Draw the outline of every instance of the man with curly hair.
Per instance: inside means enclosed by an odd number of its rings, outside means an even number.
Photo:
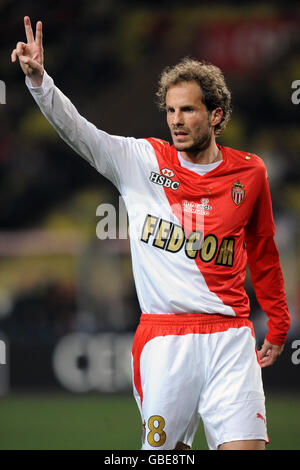
[[[255,154],[219,145],[215,140],[225,128],[231,113],[231,97],[221,71],[213,65],[188,58],[162,72],[157,95],[160,107],[165,110],[173,144],[156,138],[141,139],[113,136],[98,129],[81,116],[67,97],[60,92],[43,67],[42,23],[38,21],[34,38],[29,17],[24,17],[27,43],[19,42],[12,53],[12,62],[18,60],[26,76],[26,84],[42,112],[64,140],[78,153],[117,187],[124,199],[128,211],[133,272],[142,315],[132,347],[133,388],[143,421],[143,450],[190,449],[201,417],[210,449],[263,449],[268,441],[261,367],[272,365],[283,350],[290,322],[278,252],[274,240],[274,222],[265,165]],[[244,288],[247,262],[258,301],[268,317],[268,331],[261,349],[257,353],[248,297]]]

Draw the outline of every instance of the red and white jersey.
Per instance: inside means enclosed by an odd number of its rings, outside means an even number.
[[[274,240],[274,226],[270,196],[265,165],[261,159],[255,155],[221,146],[222,161],[218,167],[202,176],[181,165],[175,147],[164,141],[152,138],[147,139],[113,136],[101,131],[81,116],[69,100],[55,87],[52,79],[45,72],[42,86],[33,88],[26,78],[26,83],[42,112],[64,140],[96,169],[116,186],[123,198],[128,212],[133,273],[141,311],[146,314],[168,314],[203,313],[242,317],[249,317],[249,300],[244,288],[247,261],[248,261],[257,298],[269,318],[269,331],[267,338],[272,344],[281,344],[285,341],[289,325],[289,317],[278,253]]]

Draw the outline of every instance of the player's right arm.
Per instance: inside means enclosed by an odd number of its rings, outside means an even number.
[[[63,140],[102,174],[115,184],[120,191],[126,169],[130,167],[130,161],[133,155],[137,154],[137,147],[142,144],[136,139],[109,135],[81,116],[73,104],[54,84],[53,79],[49,76],[44,68],[42,32],[42,21],[37,21],[35,38],[32,30],[30,18],[26,16],[24,22],[27,43],[18,42],[11,55],[12,63],[18,61],[26,77],[26,83],[33,97],[44,115]]]

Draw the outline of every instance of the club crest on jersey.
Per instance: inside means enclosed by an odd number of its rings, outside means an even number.
[[[235,205],[239,206],[243,201],[244,199],[245,193],[244,186],[246,186],[239,181],[236,182],[234,182],[233,185],[231,193],[232,195],[232,199]]]

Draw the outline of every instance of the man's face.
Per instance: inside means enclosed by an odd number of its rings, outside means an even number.
[[[188,82],[181,82],[169,88],[166,97],[167,122],[170,129],[174,145],[177,150],[183,152],[200,152],[206,149],[210,144],[213,131],[211,124],[211,115],[209,114],[205,105],[202,101],[202,90],[195,80]]]

